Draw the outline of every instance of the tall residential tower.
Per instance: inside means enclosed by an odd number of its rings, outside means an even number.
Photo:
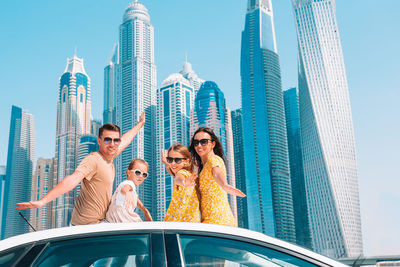
[[[3,207],[1,237],[3,239],[16,235],[25,233],[29,231],[29,227],[18,214],[15,209],[16,203],[30,201],[31,191],[31,183],[33,170],[35,149],[35,143],[34,122],[33,115],[18,107],[12,105],[8,148],[5,185],[4,192],[4,203]],[[22,213],[29,219],[29,210]]]
[[[65,70],[60,79],[57,109],[56,144],[55,161],[55,173],[54,184],[58,184],[63,178],[73,173],[77,166],[77,147],[80,136],[91,132],[91,106],[90,79],[84,68],[83,60],[75,55],[72,59],[67,59],[67,64]],[[69,225],[74,204],[75,199],[79,190],[79,187],[57,198],[54,204],[53,217],[54,215],[53,227],[61,227]]]
[[[302,149],[306,187],[313,246],[317,252],[333,257],[357,257],[362,254],[362,243],[360,209],[358,188],[357,167],[355,153],[354,134],[348,86],[341,44],[336,16],[335,0],[292,0],[297,28],[299,68],[299,97]]]
[[[141,158],[147,161],[150,166],[150,175],[138,189],[139,198],[152,214],[154,213],[154,207],[155,203],[154,198],[156,173],[155,160],[155,138],[154,131],[157,81],[156,83],[156,66],[154,63],[154,29],[150,21],[150,17],[145,6],[136,0],[128,6],[125,11],[119,34],[120,38],[119,43],[119,57],[121,76],[120,101],[117,106],[117,125],[121,127],[122,133],[125,133],[136,125],[142,112],[146,112],[146,122],[142,130],[140,130],[132,142],[122,153],[120,157],[121,165],[117,162],[116,166],[118,169],[116,177],[116,182],[118,183],[125,179],[124,171],[126,170],[131,160],[135,158]]]
[[[291,190],[283,98],[281,87],[281,77],[279,59],[276,45],[273,14],[271,0],[248,0],[244,31],[242,33],[241,64],[241,81],[243,125],[244,153],[246,171],[245,175],[246,179],[249,228],[291,242],[295,242],[294,217]]]

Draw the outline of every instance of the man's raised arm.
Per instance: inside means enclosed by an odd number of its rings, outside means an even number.
[[[39,208],[58,197],[68,192],[74,188],[81,182],[84,177],[84,176],[81,172],[75,171],[74,173],[68,176],[61,180],[61,182],[56,185],[51,191],[38,201],[32,201],[20,203],[17,203],[17,208],[15,209],[19,210]]]
[[[118,151],[115,157],[119,155],[132,141],[133,139],[141,128],[144,126],[145,122],[145,112],[142,112],[138,122],[134,127],[124,134],[122,135],[121,139],[121,143],[119,146]]]

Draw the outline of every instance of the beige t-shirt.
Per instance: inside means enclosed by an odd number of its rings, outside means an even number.
[[[96,224],[101,222],[105,218],[107,210],[112,194],[112,190],[115,173],[113,161],[108,161],[98,152],[94,152],[83,159],[83,160],[76,170],[84,174],[85,178],[82,180],[80,193],[76,199],[71,221],[71,225],[77,225]]]

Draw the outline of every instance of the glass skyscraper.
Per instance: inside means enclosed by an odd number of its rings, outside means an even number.
[[[38,200],[43,197],[53,188],[54,170],[54,159],[47,159],[39,158],[36,164],[36,168],[32,178],[31,200],[34,201]],[[30,209],[31,218],[30,222],[37,231],[44,230],[52,228],[52,219],[53,215],[52,212],[53,202],[51,202],[38,209]]]
[[[118,91],[117,88],[120,84],[119,53],[119,45],[115,45],[113,49],[112,55],[107,65],[104,69],[104,91],[103,114],[103,123],[116,123],[116,117],[117,95]]]
[[[16,235],[25,233],[29,231],[29,226],[19,215],[16,211],[16,203],[30,201],[31,191],[31,185],[33,169],[35,149],[35,144],[34,121],[33,116],[22,109],[12,105],[8,148],[5,185],[4,192],[4,201],[2,219],[2,239]],[[29,210],[22,212],[29,221]]]
[[[296,236],[296,243],[301,246],[311,249],[311,240],[308,216],[307,202],[306,197],[305,184],[303,168],[303,162],[301,146],[300,123],[298,99],[298,93],[297,88],[291,88],[291,89],[284,91],[284,97],[285,111],[288,146],[290,167],[293,204],[294,212]]]
[[[299,75],[299,98],[303,162],[313,246],[317,252],[336,258],[347,257],[357,257],[362,254],[362,243],[360,209],[358,188],[357,167],[355,153],[354,134],[347,79],[345,69],[336,15],[335,0],[292,0],[294,10],[298,41]]]
[[[147,161],[150,167],[149,171],[150,175],[138,189],[139,198],[152,214],[154,214],[155,204],[154,197],[156,176],[155,153],[155,137],[154,132],[157,82],[156,81],[156,66],[154,63],[154,29],[150,21],[150,17],[146,8],[143,4],[136,1],[128,5],[123,16],[123,20],[119,30],[119,51],[121,87],[119,92],[121,100],[117,100],[117,123],[121,128],[123,134],[136,125],[142,112],[146,112],[146,121],[144,127],[138,133],[131,143],[122,153],[116,164],[117,171],[116,176],[116,183],[121,182],[125,177],[124,173],[132,159],[137,158],[141,158]],[[122,165],[117,164],[119,159]]]
[[[207,127],[213,129],[214,133],[218,136],[222,144],[225,153],[227,176],[227,182],[236,188],[233,144],[232,125],[230,110],[226,107],[224,95],[216,83],[212,81],[206,81],[201,86],[195,97],[194,107],[191,116],[190,136],[193,136],[194,132],[200,127]],[[237,218],[237,210],[236,197],[228,194],[228,199],[234,216]]]
[[[240,109],[231,111],[232,125],[233,146],[234,152],[234,157],[235,175],[236,187],[246,194],[245,166],[244,163],[243,138],[242,115],[242,110]],[[244,228],[248,229],[248,220],[247,201],[247,197],[243,198],[237,198],[237,208],[238,226]]]
[[[190,123],[190,113],[193,107],[194,97],[194,89],[190,84],[188,80],[184,78],[181,74],[176,73],[171,75],[163,81],[162,86],[157,91],[157,105],[156,128],[155,134],[157,139],[156,154],[157,178],[156,186],[157,202],[157,211],[155,219],[162,221],[171,200],[173,188],[173,177],[166,172],[164,164],[161,163],[162,155],[162,151],[167,150],[172,145],[176,143],[180,143],[188,147],[189,143]]]
[[[195,95],[204,81],[203,79],[199,78],[197,74],[193,71],[191,63],[187,61],[187,58],[186,58],[181,71],[180,70],[180,74],[182,74],[184,78],[188,80],[190,84],[194,89]]]
[[[57,118],[55,156],[55,176],[54,184],[58,184],[63,178],[73,173],[77,166],[77,146],[81,135],[90,134],[91,130],[91,102],[90,79],[84,68],[83,60],[75,55],[72,59],[67,59],[67,63],[66,68],[60,79],[58,100],[57,105]],[[69,192],[57,198],[53,206],[53,227],[61,227],[69,225],[74,204],[79,188],[75,188]]]
[[[281,77],[279,59],[277,52],[271,0],[248,0],[244,31],[242,33],[241,64],[241,82],[243,125],[245,173],[247,191],[248,217],[249,228],[291,242],[295,242],[294,220],[289,168],[288,152],[283,99],[281,87]]]

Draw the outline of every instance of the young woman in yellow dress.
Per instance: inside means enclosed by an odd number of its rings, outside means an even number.
[[[164,151],[162,161],[165,164],[167,172],[174,178],[172,198],[169,207],[165,216],[164,221],[187,222],[193,222],[200,223],[200,213],[198,195],[195,187],[197,175],[193,173],[193,166],[189,150],[183,144],[176,144],[171,146],[168,151]]]
[[[245,194],[238,189],[232,186],[227,183],[223,148],[221,142],[211,128],[199,128],[193,135],[189,149],[194,163],[198,167],[199,175],[200,206],[201,214],[201,223],[207,223],[231,226],[237,226],[237,223],[232,213],[227,197],[227,193],[241,197],[245,197]]]

